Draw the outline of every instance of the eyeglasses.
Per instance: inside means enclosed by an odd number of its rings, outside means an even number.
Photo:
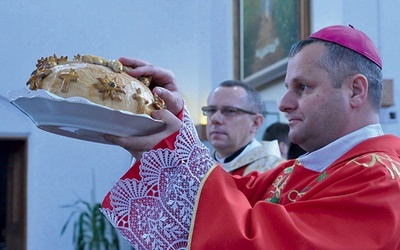
[[[256,113],[242,109],[236,107],[228,106],[217,107],[215,106],[205,106],[201,108],[204,116],[211,116],[215,114],[219,109],[221,113],[221,114],[227,117],[232,117],[237,115],[241,113],[249,114],[252,115],[256,115]]]

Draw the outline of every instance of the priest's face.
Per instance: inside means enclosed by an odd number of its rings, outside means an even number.
[[[241,87],[236,86],[234,87],[219,87],[212,92],[209,97],[207,106],[214,110],[207,114],[207,123],[206,130],[208,139],[210,143],[214,148],[220,157],[226,157],[248,144],[254,137],[262,122],[262,115],[259,114],[255,115],[239,111],[235,113],[235,108],[238,108],[242,110],[252,112],[251,108],[246,105],[247,92]]]
[[[287,90],[281,101],[279,108],[282,112],[286,112],[290,128],[289,137],[291,141],[299,145],[308,152],[314,151],[328,144],[343,135],[343,131],[347,131],[347,124],[352,122],[349,115],[349,92],[341,88],[334,88],[329,77],[328,72],[320,67],[317,62],[325,51],[324,45],[320,43],[315,43],[302,48],[299,52],[289,59],[285,83]]]

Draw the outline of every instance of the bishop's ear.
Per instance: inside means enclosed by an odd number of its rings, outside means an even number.
[[[351,89],[352,93],[350,103],[353,107],[358,107],[360,106],[367,101],[368,93],[368,81],[364,75],[360,74],[355,74],[351,79]]]

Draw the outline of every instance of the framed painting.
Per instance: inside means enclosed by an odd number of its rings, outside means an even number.
[[[309,15],[310,11],[309,0],[234,0],[234,27],[236,32],[234,32],[235,48],[235,77],[256,88],[264,86],[285,75],[287,64],[287,55],[292,45],[299,40],[305,38],[309,35],[310,26]]]

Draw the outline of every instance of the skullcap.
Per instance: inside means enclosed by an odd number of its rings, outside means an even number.
[[[314,33],[309,36],[310,38],[314,38],[338,44],[352,50],[364,56],[376,64],[382,69],[382,62],[378,50],[370,38],[365,34],[361,31],[356,29],[352,26],[335,25],[333,26],[326,27]]]

